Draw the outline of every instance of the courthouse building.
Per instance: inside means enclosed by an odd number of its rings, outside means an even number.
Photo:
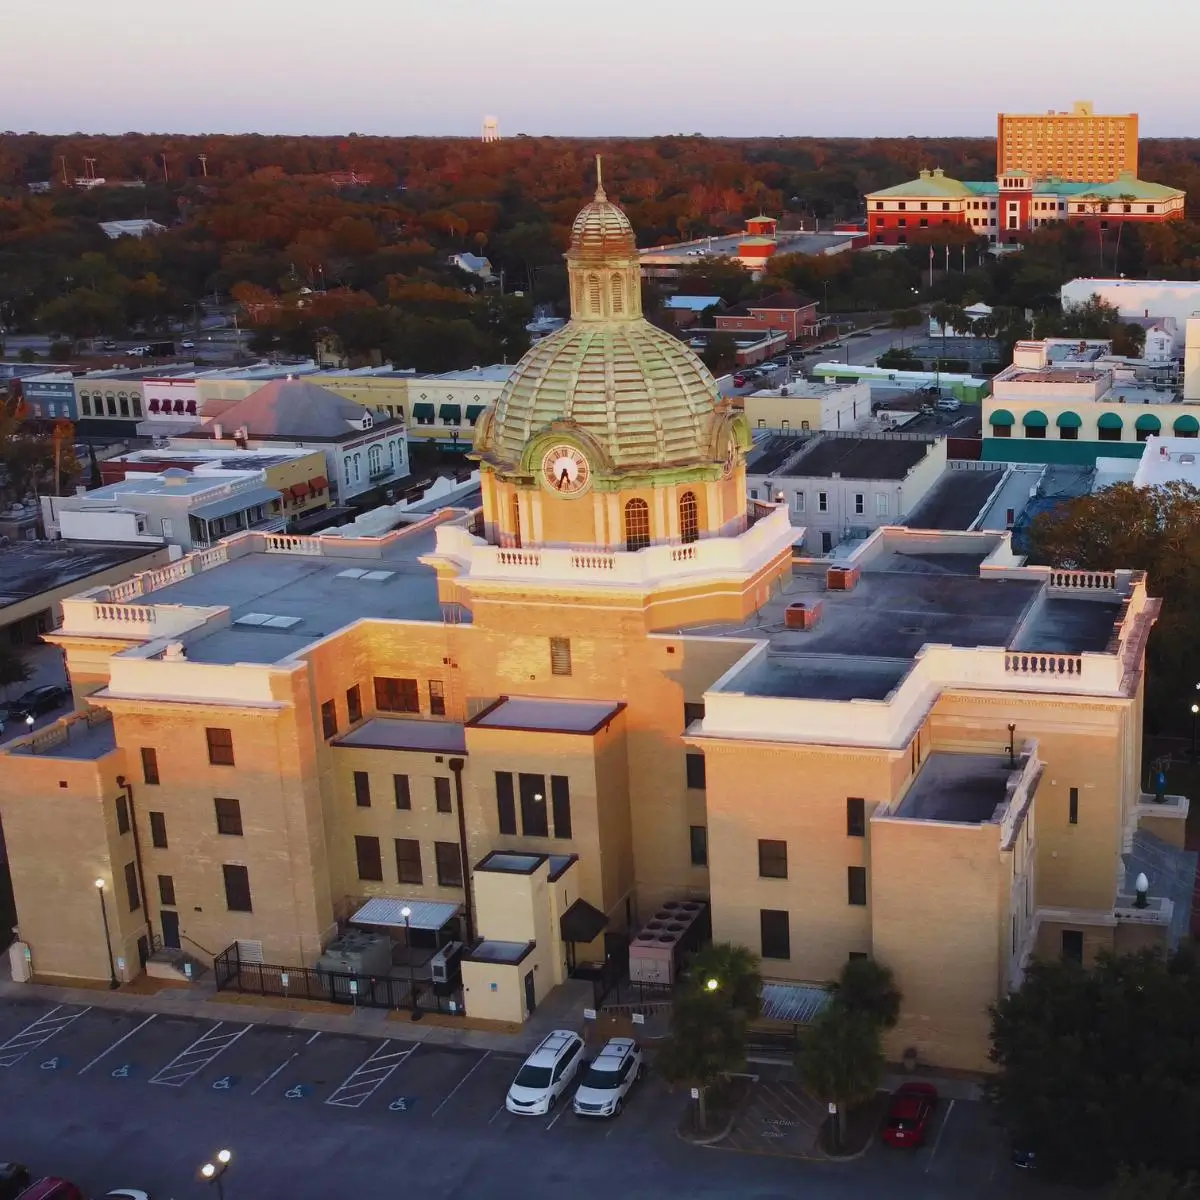
[[[713,936],[750,946],[769,980],[798,985],[830,979],[850,956],[872,955],[894,969],[905,1003],[888,1051],[960,1068],[986,1065],[988,1004],[1019,979],[1032,954],[1076,957],[1174,940],[1187,916],[1186,800],[1140,790],[1144,645],[1158,609],[1138,572],[1079,573],[1024,566],[1003,534],[879,529],[843,561],[796,560],[788,508],[748,500],[744,464],[751,431],[688,347],[643,320],[635,235],[602,188],[576,219],[568,252],[572,321],[533,347],[477,423],[482,509],[448,510],[374,540],[245,533],[161,568],[66,601],[60,631],[81,715],[9,745],[0,758],[0,804],[23,938],[37,976],[106,979],[112,968],[95,896],[99,878],[124,979],[159,945],[311,968],[347,923],[395,930],[407,908],[414,930],[464,940],[461,1004],[474,1017],[520,1020],[572,969],[616,953],[666,904],[710,907]],[[1131,883],[1144,870],[1150,883],[1143,908]]]

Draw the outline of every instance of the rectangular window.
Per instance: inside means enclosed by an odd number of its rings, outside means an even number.
[[[522,834],[527,837],[549,837],[549,830],[545,794],[545,777],[538,774],[520,773],[518,778],[521,810]]]
[[[396,810],[411,810],[411,795],[408,775],[402,774],[393,774],[393,785],[395,805]]]
[[[864,798],[851,797],[846,800],[847,812],[847,836],[854,837],[865,837],[866,822],[865,815],[865,802]]]
[[[148,814],[150,826],[152,846],[155,848],[168,849],[168,840],[164,813],[152,811]]]
[[[429,708],[430,714],[436,716],[445,716],[446,710],[444,687],[443,682],[439,680],[428,680]]]
[[[690,829],[690,857],[692,865],[699,866],[708,866],[707,826],[701,825],[692,825]]]
[[[703,702],[695,703],[684,703],[684,728],[686,729],[691,723],[703,720],[705,715],[705,705]]]
[[[789,913],[783,910],[760,910],[761,957],[765,959],[790,959],[790,942]]]
[[[889,498],[887,494],[881,493],[877,493],[875,497],[876,503],[875,505],[877,517],[885,517],[889,515]]]
[[[223,873],[227,907],[230,912],[252,912],[252,902],[248,871],[245,866],[224,864],[222,868]]]
[[[553,835],[556,839],[571,839],[572,833],[570,795],[568,777],[553,774],[550,779],[551,788]]]
[[[82,415],[90,417],[92,415],[91,402],[90,398],[87,396],[81,396],[81,405]]]
[[[140,897],[137,879],[137,872],[135,863],[131,862],[124,866],[124,877],[129,908],[130,912],[137,911],[140,907]]]
[[[217,829],[218,834],[234,836],[243,836],[243,826],[239,800],[234,798],[218,798],[214,799]]]
[[[156,751],[155,749],[142,747],[140,752],[142,765],[144,783],[148,785],[158,785],[160,781]]]
[[[788,875],[787,854],[787,841],[781,840],[758,839],[758,848],[759,872],[760,877],[786,879]]]
[[[551,670],[553,675],[562,676],[570,676],[572,672],[571,642],[569,638],[561,637],[553,637],[549,638],[550,646]]]
[[[1061,960],[1082,964],[1083,958],[1083,932],[1078,930],[1061,930]]]
[[[459,848],[456,842],[434,842],[438,885],[446,887],[461,887],[463,883],[463,875]]]
[[[353,781],[356,807],[371,808],[371,798],[369,773],[365,771],[353,771]]]
[[[422,865],[419,841],[412,839],[404,839],[396,838],[395,843],[395,850],[398,882],[402,884],[419,885],[423,883]]]
[[[865,867],[852,866],[847,868],[848,874],[848,904],[856,906],[865,906],[867,902],[867,880]]]
[[[222,728],[206,728],[206,735],[209,763],[215,765],[235,765],[232,735],[231,730]]]
[[[686,757],[686,771],[687,787],[694,789],[706,789],[706,776],[705,759],[703,753],[688,753]]]
[[[123,835],[128,833],[130,828],[128,804],[126,796],[123,794],[116,798],[116,819],[118,834]]]
[[[829,510],[829,497],[827,491],[820,491],[817,496],[818,502],[818,512],[826,514]]]
[[[353,724],[362,719],[362,712],[361,693],[358,684],[346,690],[346,703],[349,723]]]
[[[1078,788],[1073,787],[1069,789],[1069,823],[1074,825],[1078,824],[1079,812],[1079,792]]]
[[[512,773],[496,771],[495,776],[499,833],[513,835],[517,834],[516,811],[513,778]]]
[[[413,713],[419,712],[419,694],[417,680],[380,677],[374,677],[375,703],[378,711]]]
[[[159,875],[157,879],[161,905],[172,907],[176,904],[174,885],[172,876],[166,875]]]
[[[859,493],[854,495],[854,510],[856,515],[865,515],[865,494]]]
[[[796,492],[792,498],[792,504],[793,512],[800,514],[805,513],[805,494],[802,492]]]
[[[453,812],[451,797],[451,780],[447,777],[434,777],[435,805],[436,811],[440,813],[449,813]]]
[[[355,845],[358,879],[368,881],[383,881],[382,868],[380,842],[377,837],[360,835],[355,835]]]
[[[321,704],[321,715],[323,735],[327,740],[336,736],[338,731],[336,705],[332,699]]]

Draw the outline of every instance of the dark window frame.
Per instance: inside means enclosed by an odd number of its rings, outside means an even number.
[[[705,714],[705,705],[703,701],[700,702],[684,702],[684,727],[685,729],[695,721],[703,721]]]
[[[140,751],[143,777],[143,782],[147,785],[155,786],[160,784],[160,777],[156,749],[149,747],[142,747]]]
[[[1076,826],[1079,822],[1079,789],[1076,787],[1069,788],[1068,807],[1068,823]]]
[[[373,882],[383,882],[382,860],[380,840],[376,835],[354,835],[357,877],[360,881]]]
[[[463,888],[463,868],[460,848],[457,842],[434,841],[436,871],[438,886]]]
[[[498,826],[500,835],[516,836],[517,832],[517,817],[516,796],[513,773],[506,771],[496,771],[495,776]]]
[[[321,710],[322,733],[325,739],[330,740],[338,734],[338,721],[335,701],[331,699],[322,703]]]
[[[686,786],[690,789],[699,790],[706,790],[706,767],[704,753],[690,752],[685,755]]]
[[[444,681],[431,679],[427,681],[430,716],[446,716],[446,702]]]
[[[345,694],[348,717],[348,722],[352,725],[361,720],[363,715],[360,686],[356,684],[346,690]]]
[[[550,775],[552,835],[556,839],[569,841],[572,837],[572,823],[569,778],[561,775]]]
[[[169,875],[157,875],[160,905],[171,908],[176,907],[176,897],[173,877]]]
[[[779,839],[758,839],[758,872],[760,878],[781,879],[786,880],[788,876],[788,860],[787,841]]]
[[[214,797],[214,809],[216,821],[217,833],[223,836],[244,836],[244,828],[239,799],[227,797]],[[234,806],[223,808],[224,804]]]
[[[1082,964],[1084,948],[1084,936],[1082,930],[1068,929],[1062,929],[1060,935],[1060,957],[1062,961]]]
[[[253,907],[248,868],[240,864],[222,864],[222,868],[227,909],[231,912],[253,912]]]
[[[436,812],[448,814],[453,812],[453,804],[451,792],[451,781],[449,777],[441,776],[435,776],[433,780]]]
[[[355,805],[359,808],[370,808],[372,803],[369,771],[355,770],[352,774]]]
[[[690,825],[689,830],[690,862],[693,866],[708,867],[708,848],[707,825]]]
[[[788,910],[772,910],[762,909],[760,913],[760,949],[762,959],[790,960],[790,916]]]
[[[546,780],[544,775],[522,772],[518,774],[517,783],[520,814],[521,832],[524,837],[549,838],[549,818],[546,794]]]
[[[847,830],[847,837],[866,837],[866,820],[865,799],[860,797],[847,797],[846,804]]]
[[[122,793],[115,798],[116,822],[118,835],[126,835],[130,830],[129,806],[126,795]]]
[[[223,765],[232,766],[236,765],[233,745],[232,730],[227,728],[205,727],[209,765]]]
[[[141,898],[138,883],[136,863],[132,861],[124,865],[124,876],[129,912],[137,912],[141,907]]]
[[[376,709],[381,712],[420,713],[419,682],[414,678],[388,677],[375,676],[373,680]]]
[[[411,811],[411,784],[408,774],[393,773],[393,794],[395,809],[401,811]]]
[[[398,883],[404,885],[423,886],[423,867],[420,840],[408,838],[395,838],[394,845]]]
[[[866,906],[868,902],[867,879],[866,867],[861,866],[848,866],[847,871],[847,903],[852,906]]]
[[[168,838],[164,811],[148,811],[148,817],[151,835],[151,843],[153,848],[168,849]]]

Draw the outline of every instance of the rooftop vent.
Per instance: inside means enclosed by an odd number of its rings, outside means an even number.
[[[830,591],[853,591],[859,581],[860,571],[858,567],[844,567],[834,566],[827,569],[826,580],[826,588]]]
[[[369,570],[361,568],[348,568],[337,573],[336,578],[352,579],[373,582],[383,582],[394,576],[396,572],[384,570]]]
[[[819,600],[811,602],[794,602],[788,605],[785,611],[785,627],[789,629],[804,630],[811,630],[818,622],[821,616],[822,604]]]
[[[162,655],[163,661],[170,661],[175,662],[186,661],[186,653],[184,643],[180,641],[171,641],[166,647]]]

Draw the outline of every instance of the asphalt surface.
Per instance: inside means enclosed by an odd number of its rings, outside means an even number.
[[[344,1034],[52,1003],[33,998],[0,1003],[0,1156],[73,1180],[93,1195],[118,1186],[147,1188],[156,1199],[211,1196],[196,1172],[219,1148],[231,1149],[234,1161],[223,1182],[226,1199],[393,1195],[588,1200],[677,1196],[774,1200],[801,1194],[821,1200],[882,1196],[925,1198],[1026,1196],[1039,1193],[1036,1182],[1009,1168],[998,1136],[981,1104],[951,1102],[941,1110],[926,1147],[909,1154],[875,1146],[861,1159],[847,1164],[814,1163],[782,1156],[769,1128],[757,1144],[728,1149],[695,1147],[674,1134],[686,1100],[670,1093],[652,1069],[616,1121],[575,1119],[564,1102],[551,1116],[524,1118],[507,1113],[502,1100],[519,1062],[518,1055],[406,1041],[407,1021],[396,1021],[392,1038]]]

